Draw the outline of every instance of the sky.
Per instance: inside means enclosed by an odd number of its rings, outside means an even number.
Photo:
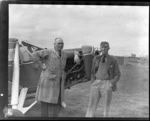
[[[98,5],[43,5],[21,4],[9,4],[9,38],[18,38],[19,41],[26,40],[37,45],[41,47],[48,48],[53,48],[54,42],[55,37],[62,37],[64,41],[64,49],[79,48],[85,45],[90,45],[99,48],[100,42],[105,41],[109,42],[110,46],[109,52],[111,55],[122,56],[129,56],[132,54],[136,54],[136,56],[142,56],[149,55],[149,6],[120,6]]]

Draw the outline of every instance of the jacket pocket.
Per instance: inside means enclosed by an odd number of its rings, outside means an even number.
[[[55,73],[49,73],[48,77],[47,78],[52,81],[55,81],[57,76],[57,74]]]
[[[93,81],[91,85],[94,86],[98,85],[98,84],[102,81],[97,79]]]

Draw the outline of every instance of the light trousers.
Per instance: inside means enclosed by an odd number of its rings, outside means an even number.
[[[108,117],[109,116],[110,102],[111,104],[112,94],[112,85],[109,80],[100,80],[96,79],[91,85],[91,89],[89,103],[88,108],[86,113],[86,117],[94,117],[95,115],[96,110],[101,97],[104,99],[104,117]]]

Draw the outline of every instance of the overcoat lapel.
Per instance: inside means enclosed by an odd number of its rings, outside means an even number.
[[[55,51],[55,49],[53,50],[55,55],[60,59],[61,58],[58,53],[58,52]],[[62,56],[62,51],[61,54]]]

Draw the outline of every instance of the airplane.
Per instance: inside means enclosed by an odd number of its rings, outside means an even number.
[[[48,49],[46,48],[42,48],[30,42],[22,40],[21,42],[16,38],[9,38],[9,42],[8,67],[8,99],[9,101],[8,106],[8,110],[17,110],[24,115],[27,111],[33,107],[37,102],[35,99],[28,107],[24,107],[26,100],[35,98],[35,94],[41,71],[42,71],[42,60],[38,62],[33,62],[31,54],[33,53],[33,49],[37,51],[39,50]],[[65,84],[65,89],[70,89],[70,87],[79,83],[81,83],[89,81],[91,77],[91,73],[92,61],[95,55],[95,53],[99,53],[98,52],[94,47],[88,45],[84,45],[80,48],[68,49],[64,49],[64,51],[71,51],[75,50],[79,51],[80,55],[80,60],[81,60],[80,64],[78,64],[74,63],[73,57],[67,59],[66,64],[65,70],[67,77],[66,75]]]

